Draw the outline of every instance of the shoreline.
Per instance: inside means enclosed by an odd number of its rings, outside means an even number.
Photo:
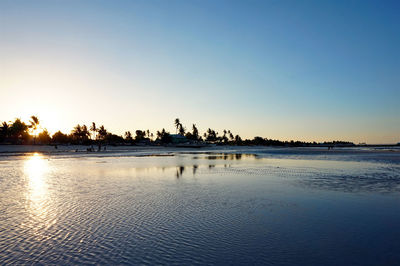
[[[26,145],[0,144],[0,153],[27,152],[54,152],[67,151],[74,152],[77,150],[80,152],[97,153],[113,151],[125,151],[148,150],[173,149],[182,150],[192,149],[201,151],[208,150],[240,149],[241,150],[249,149],[294,150],[304,150],[302,151],[311,150],[316,151],[318,150],[323,151],[330,150],[328,151],[363,150],[380,150],[387,149],[400,150],[400,145],[385,145],[381,144],[377,145],[367,145],[345,146],[336,146],[332,148],[331,146],[269,146],[257,145],[222,145],[198,147],[166,145],[103,145],[102,150],[98,151],[95,145],[77,145],[73,144],[69,145],[48,145],[44,144]],[[90,151],[91,146],[94,150]]]
[[[343,161],[347,160],[356,161],[387,161],[385,162],[400,164],[400,146],[378,146],[366,147],[362,146],[350,147],[335,147],[333,150],[326,147],[288,147],[266,146],[214,146],[210,147],[194,148],[166,146],[107,146],[106,150],[98,151],[91,151],[87,149],[92,146],[80,145],[58,145],[57,149],[51,145],[0,145],[0,160],[9,158],[14,158],[20,156],[29,156],[34,153],[40,153],[47,156],[64,158],[69,157],[126,157],[163,156],[175,156],[185,154],[251,154],[259,158],[292,159],[333,160]]]

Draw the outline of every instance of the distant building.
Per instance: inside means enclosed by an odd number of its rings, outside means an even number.
[[[173,134],[169,135],[171,136],[172,143],[177,144],[182,143],[186,143],[190,141],[186,138],[186,137],[179,134]]]

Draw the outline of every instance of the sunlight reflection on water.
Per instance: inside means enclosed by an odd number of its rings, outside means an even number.
[[[357,258],[364,262],[372,259],[371,247],[365,243],[376,243],[374,250],[378,248],[384,257],[393,253],[396,260],[400,231],[396,229],[400,218],[399,211],[400,174],[398,165],[366,162],[319,160],[261,158],[247,154],[202,153],[190,154],[178,153],[173,156],[129,157],[76,157],[66,158],[35,153],[7,161],[0,166],[0,259],[0,264],[23,264],[28,262],[46,264],[246,264],[308,265],[313,264],[340,265],[352,258],[347,252],[356,248],[361,251]],[[376,232],[382,236],[376,241]]]
[[[31,218],[26,226],[32,230],[39,232],[39,228],[47,228],[54,223],[55,214],[50,212],[49,209],[51,202],[49,195],[48,174],[50,171],[49,161],[42,154],[35,153],[25,160],[23,169],[26,182],[26,210]]]
[[[43,156],[37,153],[35,153],[25,161],[24,168],[24,172],[28,179],[29,185],[29,195],[32,200],[37,200],[35,199],[42,198],[46,193],[46,184],[45,175],[48,170],[48,165],[47,160],[44,159]]]

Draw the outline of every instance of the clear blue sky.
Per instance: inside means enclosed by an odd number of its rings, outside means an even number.
[[[344,140],[373,143],[394,143],[400,140],[400,1],[247,1],[65,1],[58,0],[40,1],[0,0],[0,85],[1,97],[0,120],[26,119],[34,113],[51,132],[58,128],[68,133],[74,125],[95,121],[119,135],[127,130],[144,129],[157,130],[163,128],[174,132],[173,121],[178,116],[188,129],[195,122],[203,132],[208,126],[217,130],[230,129],[244,137],[260,136],[284,140]]]

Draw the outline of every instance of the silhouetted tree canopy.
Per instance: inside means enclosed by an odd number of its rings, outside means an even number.
[[[126,131],[125,134],[125,140],[130,143],[132,143],[133,140],[132,135],[130,131]]]
[[[22,144],[28,141],[30,137],[29,133],[28,132],[28,126],[18,118],[12,123],[12,124],[10,127],[10,134],[12,143],[17,144]]]
[[[40,133],[39,134],[37,138],[38,143],[39,141],[39,144],[50,144],[51,142],[51,137],[46,129],[45,129]]]
[[[172,141],[171,134],[170,136],[169,132],[166,132],[164,128],[160,131],[157,131],[157,139],[162,143],[171,143]]]
[[[53,133],[52,139],[53,143],[58,144],[66,144],[71,143],[71,138],[67,135],[61,132],[62,131],[57,131],[54,135]]]
[[[38,128],[42,129],[38,116],[30,116],[29,125],[17,118],[14,122],[2,122],[0,126],[0,143],[5,144],[36,144],[36,139],[38,144],[83,144],[88,145],[93,144],[97,144],[126,145],[168,144],[172,142],[172,137],[164,128],[156,134],[157,139],[152,142],[153,134],[148,130],[135,130],[136,135],[134,139],[130,131],[126,131],[123,137],[107,131],[103,124],[99,128],[94,121],[89,128],[85,125],[78,124],[72,129],[71,134],[68,135],[58,131],[51,137],[45,128],[36,138],[36,133]],[[328,141],[321,143],[314,142],[290,141],[283,141],[270,139],[257,136],[252,139],[242,139],[238,134],[234,135],[230,130],[223,129],[221,137],[214,129],[208,128],[204,135],[204,140],[208,143],[213,143],[219,145],[241,145],[286,146],[296,147],[307,146],[326,146],[330,147],[337,146],[350,146],[355,145],[351,142],[335,140],[336,141]],[[175,118],[174,125],[179,134],[186,137],[186,141],[197,143],[203,140],[196,125],[192,124],[192,131],[186,131],[179,118]]]

